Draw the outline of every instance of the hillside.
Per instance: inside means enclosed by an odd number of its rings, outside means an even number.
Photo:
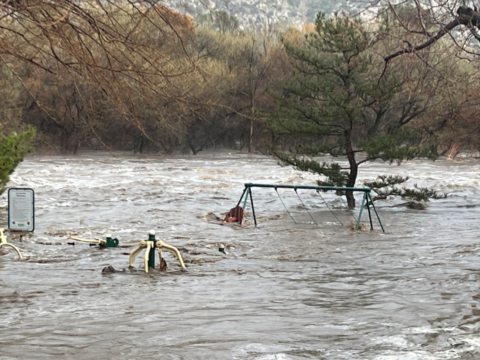
[[[317,13],[322,11],[328,14],[343,10],[347,12],[356,10],[351,0],[341,0],[337,1],[333,0],[167,0],[166,3],[170,7],[175,8],[183,13],[194,16],[199,13],[205,13],[210,10],[225,11],[236,16],[240,23],[240,26],[245,28],[251,25],[279,23],[284,23],[299,26],[309,22],[313,22]]]

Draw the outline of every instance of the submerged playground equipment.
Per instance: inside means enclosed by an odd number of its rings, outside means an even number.
[[[23,257],[19,249],[14,245],[10,243],[9,244],[5,235],[4,236],[4,231],[6,231],[2,228],[0,228],[0,248],[3,246],[9,246],[13,248],[18,254],[20,260],[23,260]]]
[[[169,251],[176,256],[184,272],[186,269],[182,257],[179,251],[176,247],[166,244],[165,242],[160,240],[156,240],[155,236],[155,232],[156,231],[152,230],[149,232],[149,236],[148,240],[142,240],[135,250],[130,254],[129,259],[129,267],[133,266],[133,264],[138,253],[144,249],[146,250],[144,260],[145,272],[148,273],[148,268],[155,268],[155,249],[159,250],[158,251],[160,260],[160,264],[162,265],[162,249]]]
[[[70,238],[74,240],[88,243],[102,247],[117,247],[119,243],[118,239],[114,238],[113,239],[111,235],[106,235],[106,239],[94,238],[93,240],[80,238],[78,237],[70,236]]]
[[[356,221],[355,230],[359,229],[361,219],[363,211],[366,205],[368,213],[371,230],[373,230],[373,224],[370,206],[373,208],[379,223],[382,231],[385,232],[384,228],[371,196],[371,189],[366,187],[366,188],[343,187],[323,186],[288,185],[263,184],[245,183],[243,192],[237,204],[237,208],[241,203],[244,198],[243,208],[244,210],[248,199],[250,196],[250,202],[255,225],[256,228],[257,224],[255,211],[252,194],[252,188],[273,188],[278,193],[277,189],[293,189],[302,203],[303,206],[303,202],[297,192],[298,189],[308,189],[315,190],[320,194],[321,191],[342,191],[363,192],[363,198],[358,217]],[[279,195],[281,201],[285,208],[286,207]]]
[[[149,268],[155,268],[155,248],[159,252],[161,270],[164,261],[162,257],[162,249],[169,251],[176,256],[183,270],[186,270],[182,257],[179,251],[176,247],[167,244],[163,241],[155,239],[155,231],[151,229],[148,240],[142,240],[138,246],[133,250],[129,257],[129,266],[132,267],[138,253],[144,249],[146,250],[144,261],[145,272],[149,273]],[[117,247],[119,243],[118,239],[114,238],[109,234],[106,239],[94,238],[93,240],[70,236],[71,239],[96,245],[107,248],[110,247]]]

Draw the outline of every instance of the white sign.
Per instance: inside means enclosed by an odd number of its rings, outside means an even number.
[[[34,231],[34,193],[33,189],[27,188],[10,188],[8,191],[8,228],[11,230]]]

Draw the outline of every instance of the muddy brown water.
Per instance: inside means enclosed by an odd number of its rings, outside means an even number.
[[[237,204],[245,183],[314,185],[315,176],[279,166],[267,156],[220,152],[181,157],[139,156],[93,152],[72,156],[35,156],[25,160],[12,176],[9,186],[34,188],[36,199],[36,231],[25,237],[7,233],[9,240],[20,248],[27,261],[18,261],[14,251],[0,249],[0,359],[6,359],[295,359],[363,359],[386,360],[480,359],[480,224],[480,160],[470,159],[408,162],[400,167],[375,162],[362,168],[360,181],[374,178],[377,173],[410,175],[410,185],[428,186],[451,194],[447,199],[433,201],[425,211],[405,209],[396,198],[377,204],[386,233],[382,233],[375,219],[373,232],[350,231],[349,226],[359,212],[350,213],[334,194],[302,191],[279,190],[280,198],[272,189],[252,189],[259,227],[254,228],[250,205],[247,205],[247,226],[223,225],[215,219]],[[158,237],[180,249],[189,271],[182,273],[173,256],[167,253],[168,272],[142,272],[143,251],[135,260],[136,271],[128,271],[128,254],[155,228]],[[109,233],[120,240],[120,248],[99,249],[80,242],[68,246],[69,236],[104,237]],[[107,265],[124,272],[101,274]],[[226,256],[217,250],[220,243],[226,245]],[[6,206],[7,200],[4,193],[0,205]],[[6,227],[5,211],[0,221]]]

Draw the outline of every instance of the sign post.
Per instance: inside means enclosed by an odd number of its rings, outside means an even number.
[[[34,191],[30,188],[10,188],[8,191],[8,229],[11,231],[28,231],[33,232],[35,227],[34,200]]]

